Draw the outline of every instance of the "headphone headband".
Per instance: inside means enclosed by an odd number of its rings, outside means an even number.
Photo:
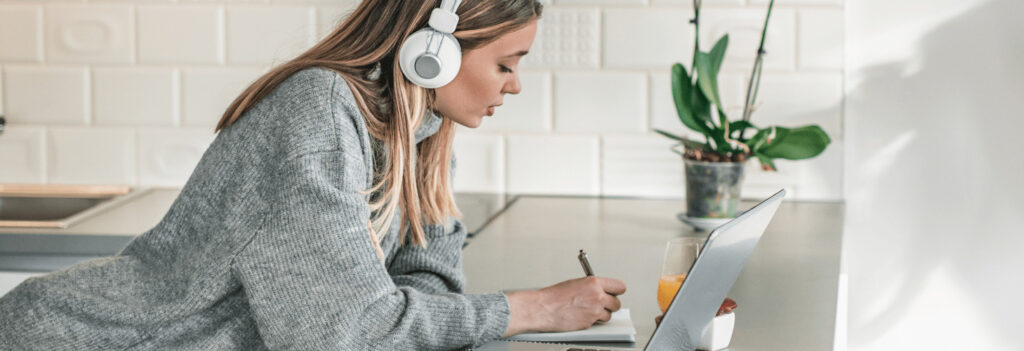
[[[463,0],[442,0],[440,6],[432,10],[428,23],[428,27],[422,29],[409,36],[402,45],[399,54],[400,66],[405,77],[415,84],[428,88],[436,88],[446,85],[454,79],[461,67],[461,48],[457,40],[452,34],[457,27],[459,19],[456,10]]]
[[[436,7],[432,12],[429,22],[429,26],[440,32],[449,34],[453,33],[456,28],[459,18],[459,16],[454,13]]]

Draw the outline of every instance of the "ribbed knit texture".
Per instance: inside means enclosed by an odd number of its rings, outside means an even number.
[[[25,281],[0,300],[0,350],[428,350],[465,348],[501,337],[509,321],[509,304],[503,293],[465,295],[461,251],[467,230],[454,218],[445,226],[425,226],[428,247],[397,246],[398,217],[380,244],[387,258],[383,266],[370,238],[368,197],[358,192],[371,186],[374,150],[363,117],[344,78],[328,69],[310,68],[295,74],[216,137],[162,222],[133,240],[115,256],[91,260],[61,271]],[[442,120],[431,112],[416,132],[417,143],[437,131]]]

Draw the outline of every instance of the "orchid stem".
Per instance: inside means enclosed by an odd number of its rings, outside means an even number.
[[[755,62],[748,85],[746,95],[744,106],[742,113],[742,120],[749,121],[751,114],[751,109],[756,100],[758,87],[760,83],[760,78],[763,67],[763,57],[765,54],[764,46],[767,28],[774,4],[774,0],[770,0],[768,9],[764,24]],[[745,129],[741,130],[739,139],[743,141],[745,133]]]

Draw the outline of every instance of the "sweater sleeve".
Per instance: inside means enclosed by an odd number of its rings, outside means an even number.
[[[241,282],[261,336],[270,349],[319,350],[323,349],[364,350],[409,350],[462,348],[477,345],[500,337],[507,327],[509,315],[508,301],[502,293],[468,295],[455,293],[433,294],[424,293],[411,286],[398,287],[378,258],[366,225],[370,213],[366,198],[357,188],[363,160],[354,153],[339,150],[313,153],[295,158],[280,165],[277,177],[269,181],[271,208],[260,229],[232,263],[232,272]]]
[[[462,264],[462,249],[467,237],[467,230],[462,222],[455,218],[449,218],[447,225],[427,225],[423,227],[428,244],[426,248],[414,245],[399,246],[394,256],[389,262],[389,271],[394,282],[399,286],[408,286],[427,293],[438,294],[447,292],[462,293],[465,288],[465,276]],[[451,160],[450,179],[454,179],[457,158],[453,155]]]
[[[466,229],[461,221],[451,218],[447,226],[434,225],[424,228],[428,244],[425,248],[410,244],[399,247],[389,265],[389,271],[396,285],[412,287],[421,292],[433,294],[450,293],[463,293],[465,286],[465,276],[462,267],[462,247],[467,235]]]

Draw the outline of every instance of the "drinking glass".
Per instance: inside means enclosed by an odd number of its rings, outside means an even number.
[[[657,301],[663,315],[683,283],[689,270],[692,266],[706,240],[705,238],[691,237],[682,237],[669,240],[666,245],[661,276],[658,283]]]

